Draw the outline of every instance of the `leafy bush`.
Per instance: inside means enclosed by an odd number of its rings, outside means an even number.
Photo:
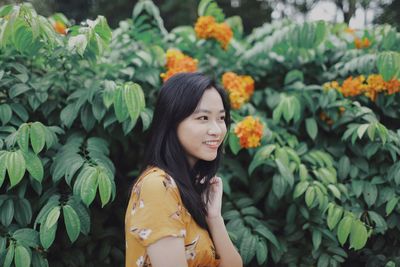
[[[199,17],[211,16],[216,18],[212,37],[199,38],[199,28],[193,26],[180,26],[167,33],[156,6],[149,0],[138,2],[131,17],[112,32],[103,16],[76,27],[68,24],[68,20],[60,14],[44,19],[28,4],[0,7],[0,208],[0,263],[5,266],[119,266],[124,264],[124,214],[130,186],[140,167],[140,158],[146,148],[144,137],[150,122],[157,92],[162,83],[161,74],[179,67],[170,67],[177,54],[166,52],[171,48],[180,50],[196,68],[216,78],[229,91],[232,102],[237,101],[232,117],[234,123],[227,139],[227,149],[220,174],[224,182],[224,199],[223,214],[229,231],[247,266],[338,266],[344,263],[372,266],[395,266],[400,264],[398,245],[400,226],[399,188],[400,180],[400,134],[398,121],[400,101],[400,34],[387,24],[356,32],[342,24],[332,25],[322,22],[307,22],[300,24],[284,21],[263,25],[244,37],[239,17],[226,18],[215,2],[204,0],[199,4]]]

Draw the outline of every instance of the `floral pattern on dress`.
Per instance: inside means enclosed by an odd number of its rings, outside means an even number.
[[[196,255],[196,248],[199,238],[199,236],[197,236],[192,242],[186,245],[185,246],[185,252],[186,258],[187,260],[191,260],[195,259]]]

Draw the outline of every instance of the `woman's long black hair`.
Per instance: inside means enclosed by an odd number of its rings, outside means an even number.
[[[209,180],[215,176],[222,156],[222,144],[217,151],[217,157],[212,161],[198,160],[193,168],[190,167],[186,154],[178,139],[177,130],[179,123],[192,114],[195,110],[204,92],[209,89],[215,88],[221,97],[225,111],[225,121],[228,131],[230,126],[230,109],[228,99],[225,91],[221,88],[211,79],[205,75],[200,73],[181,73],[173,76],[167,80],[161,88],[159,94],[156,104],[150,130],[149,140],[144,160],[143,171],[150,166],[155,166],[161,168],[174,178],[184,205],[198,225],[203,228],[208,230],[205,218],[207,213],[204,201],[201,196],[203,192],[208,192]],[[204,183],[198,183],[199,178],[204,179]]]

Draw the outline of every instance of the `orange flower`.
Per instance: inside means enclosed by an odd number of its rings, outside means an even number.
[[[354,35],[355,33],[355,29],[348,27],[344,30],[347,34],[348,33]]]
[[[65,35],[67,34],[67,29],[64,23],[63,23],[59,21],[55,21],[53,24],[53,27],[56,32],[60,34]]]
[[[211,16],[203,16],[199,17],[195,25],[195,31],[198,38],[203,39],[211,38],[213,30],[214,26],[216,23],[215,18]]]
[[[242,76],[243,78],[243,82],[245,83],[245,87],[246,91],[249,95],[252,95],[254,91],[254,81],[252,77],[248,75]]]
[[[185,72],[193,72],[197,71],[197,63],[198,63],[197,59],[194,59],[188,56],[183,54],[181,51],[174,49],[169,49],[166,54],[166,64],[167,72],[160,75],[163,79],[164,82],[168,80],[169,78],[175,74]]]
[[[239,140],[241,147],[246,148],[254,148],[260,145],[260,143],[263,133],[263,126],[257,117],[256,119],[252,116],[246,116],[242,121],[237,124],[234,130],[235,133]]]
[[[400,92],[400,80],[396,79],[393,79],[387,82],[385,82],[388,94],[390,95],[395,93]]]
[[[251,77],[247,75],[243,76],[240,76],[235,73],[231,72],[225,72],[222,78],[222,82],[224,87],[229,94],[230,102],[233,109],[238,109],[246,102],[250,99],[254,91],[254,81]]]
[[[367,79],[367,84],[365,92],[365,95],[371,99],[373,101],[377,100],[376,99],[377,94],[385,90],[386,90],[386,86],[382,76],[380,75],[372,74],[374,75],[369,75],[369,77]]]
[[[327,82],[323,84],[323,88],[324,90],[335,89],[339,91],[341,90],[339,83],[337,81],[333,81],[331,82]]]
[[[362,94],[365,91],[366,87],[363,83],[365,81],[365,77],[362,75],[353,79],[353,77],[351,76],[349,77],[344,81],[340,91],[346,97],[350,96],[354,96]]]
[[[367,79],[362,75],[354,78],[351,76],[346,79],[341,86],[336,82],[328,82],[323,85],[324,89],[335,89],[343,94],[343,96],[348,97],[360,95],[363,94],[375,102],[377,95],[381,93],[392,94],[400,92],[400,80],[396,79],[393,79],[387,82],[385,82],[382,76],[378,74],[370,74]]]
[[[365,37],[361,40],[360,38],[356,37],[354,41],[356,48],[359,49],[368,48],[370,46],[370,42],[368,38]]]
[[[319,115],[319,118],[329,126],[331,126],[334,122],[325,112],[321,111]]]
[[[219,42],[222,48],[226,50],[229,44],[229,43],[233,36],[233,33],[231,29],[227,23],[222,23],[214,25],[211,35],[214,38]]]
[[[233,32],[227,23],[216,23],[215,18],[211,16],[202,16],[198,18],[198,19],[195,25],[195,31],[198,38],[203,39],[215,38],[220,44],[223,49],[227,49],[229,43],[233,36]]]

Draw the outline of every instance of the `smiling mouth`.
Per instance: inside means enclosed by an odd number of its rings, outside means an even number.
[[[206,141],[204,142],[203,143],[210,146],[219,146],[219,141]]]

